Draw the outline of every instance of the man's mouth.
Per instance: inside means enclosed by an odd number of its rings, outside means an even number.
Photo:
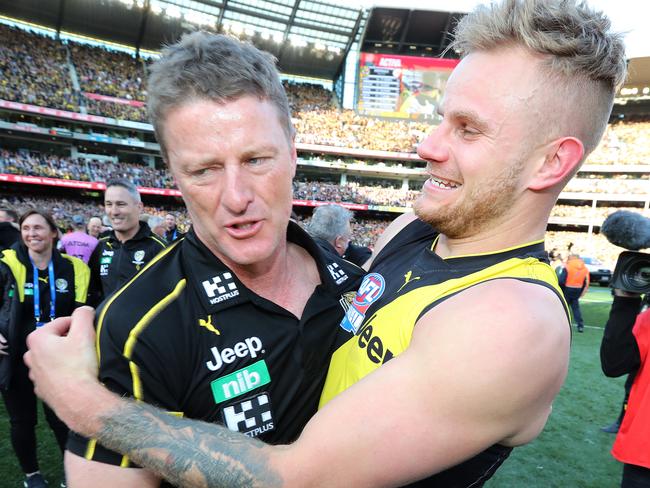
[[[457,188],[461,186],[461,184],[448,180],[437,177],[431,175],[429,179],[432,185],[439,188],[448,189],[453,189]]]
[[[250,222],[246,222],[248,223],[234,224],[230,227],[232,227],[239,230],[246,230],[251,228],[254,224],[255,223]]]

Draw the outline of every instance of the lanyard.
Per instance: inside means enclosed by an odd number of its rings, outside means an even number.
[[[38,268],[34,264],[30,256],[30,261],[33,268],[33,285],[34,307],[34,315],[37,328],[42,326],[45,322],[41,322],[40,297],[40,289],[38,275]],[[55,282],[53,264],[53,260],[51,259],[48,265],[48,269],[50,293],[50,321],[55,320],[55,302],[56,298],[55,291]]]

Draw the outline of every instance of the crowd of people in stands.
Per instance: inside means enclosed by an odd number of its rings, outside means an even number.
[[[104,182],[112,178],[127,178],[138,186],[157,188],[174,188],[173,179],[168,171],[135,164],[116,162],[111,162],[80,158],[76,159],[51,154],[20,152],[15,152],[0,148],[0,173],[47,177],[80,181]]]
[[[50,37],[0,25],[0,99],[15,101],[78,112],[84,110],[90,113],[120,119],[146,122],[146,108],[88,98],[80,94],[85,92],[114,97],[129,101],[143,101],[146,93],[146,68],[144,62],[126,53],[70,42],[62,42]],[[414,152],[418,143],[432,128],[428,124],[405,121],[384,120],[359,116],[353,111],[339,109],[333,92],[319,85],[284,81],[299,142],[331,146],[397,152]],[[0,154],[0,173],[42,176],[83,181],[105,181],[111,177],[126,177],[140,187],[174,188],[174,181],[166,170],[134,164],[24,152],[17,153],[1,149]],[[344,185],[299,179],[294,184],[295,199],[404,207],[412,204],[418,191],[352,182]],[[599,147],[590,157],[586,164],[650,164],[650,123],[646,120],[625,119],[611,124]],[[565,191],[574,192],[642,195],[649,193],[647,175],[604,177],[602,173],[582,174],[569,183]],[[79,213],[88,216],[102,213],[101,206],[92,203],[48,199],[47,206],[63,226],[72,215]],[[602,219],[617,208],[606,207],[556,205],[551,216],[578,219]],[[381,220],[360,220],[354,224],[356,237],[360,244],[371,245],[387,223]],[[594,255],[608,263],[615,252],[609,253],[598,236],[593,236]],[[551,246],[561,248],[565,242],[579,241],[580,237],[563,233],[549,235]],[[170,209],[147,208],[146,214],[162,216]],[[180,228],[188,226],[189,222],[183,210],[176,209],[179,213]],[[20,208],[31,206],[32,201],[15,203]],[[80,91],[74,89],[73,79],[76,75]]]
[[[23,151],[19,152],[0,149],[0,173],[39,176],[73,180],[103,182],[112,177],[125,177],[139,186],[158,188],[175,188],[174,181],[167,169],[159,169],[131,163],[102,161],[91,159],[62,157],[57,155]],[[404,207],[410,206],[417,197],[419,191],[384,186],[350,182],[344,185],[300,179],[294,182],[294,198],[303,200],[325,201],[339,203],[350,203]],[[627,179],[623,176],[615,178],[574,178],[567,187],[566,192],[609,193],[643,195],[648,193],[648,179],[643,178]]]
[[[609,125],[606,133],[597,149],[589,158],[589,163],[594,164],[628,164],[639,165],[650,164],[650,122],[641,118],[633,117],[623,120],[617,121]]]
[[[104,95],[129,100],[144,101],[146,95],[145,84],[145,71],[141,60],[135,58],[127,53],[110,50],[100,47],[71,43],[70,52],[77,74],[81,91]]]
[[[21,30],[0,25],[0,90],[0,99],[79,112],[78,95],[74,90],[69,71],[65,47],[60,43],[49,37],[31,34]]]
[[[570,205],[556,204],[553,208],[551,215],[552,218],[563,218],[572,221],[579,220],[594,221],[592,220],[600,221],[604,220],[609,215],[615,211],[622,210],[636,212],[642,212],[644,209],[637,207],[622,207],[600,206],[593,207],[590,205]]]
[[[8,100],[74,111],[80,111],[80,104],[89,113],[115,118],[146,122],[145,108],[86,98],[80,92],[87,92],[129,100],[143,101],[146,94],[146,70],[144,62],[126,53],[72,42],[62,42],[46,36],[0,24],[0,68],[4,76],[0,79],[0,98]],[[285,83],[299,142],[341,147],[398,152],[414,152],[418,143],[432,128],[428,124],[405,121],[393,121],[360,116],[351,110],[339,110],[333,92],[319,85],[287,82]],[[625,119],[610,125],[603,141],[587,162],[591,164],[650,164],[650,122]],[[621,193],[638,193],[638,188],[632,183],[632,189],[621,187]],[[75,73],[79,84],[79,93],[73,87],[71,70]],[[595,183],[593,191],[608,191]]]

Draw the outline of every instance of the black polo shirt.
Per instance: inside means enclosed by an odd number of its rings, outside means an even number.
[[[335,255],[323,252],[297,224],[290,223],[286,238],[307,250],[316,262],[321,280],[308,301],[301,318],[246,288],[232,271],[216,258],[198,239],[193,231],[159,255],[129,283],[107,300],[97,313],[97,328],[99,336],[100,380],[111,390],[155,405],[175,414],[224,424],[231,429],[270,443],[287,443],[295,440],[308,420],[315,413],[332,351],[350,337],[338,326],[363,274],[363,270]],[[128,461],[73,435],[67,446],[71,451],[86,458],[114,464],[128,465]]]

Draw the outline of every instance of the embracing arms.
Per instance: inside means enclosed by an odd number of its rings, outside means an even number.
[[[540,432],[550,412],[551,403],[563,381],[568,364],[569,328],[558,298],[543,287],[510,280],[480,284],[447,301],[419,320],[409,348],[326,405],[309,423],[300,438],[291,446],[268,446],[212,424],[175,418],[148,406],[127,401],[110,393],[97,384],[94,354],[87,349],[94,339],[89,308],[75,313],[75,323],[67,337],[62,337],[70,324],[59,320],[30,337],[31,352],[26,356],[38,392],[74,430],[96,438],[106,446],[128,454],[133,461],[182,486],[396,486],[428,476],[456,464],[497,443],[513,446],[530,441]],[[72,360],[54,372],[50,356],[63,350]],[[82,400],[74,404],[65,403],[71,394]]]

